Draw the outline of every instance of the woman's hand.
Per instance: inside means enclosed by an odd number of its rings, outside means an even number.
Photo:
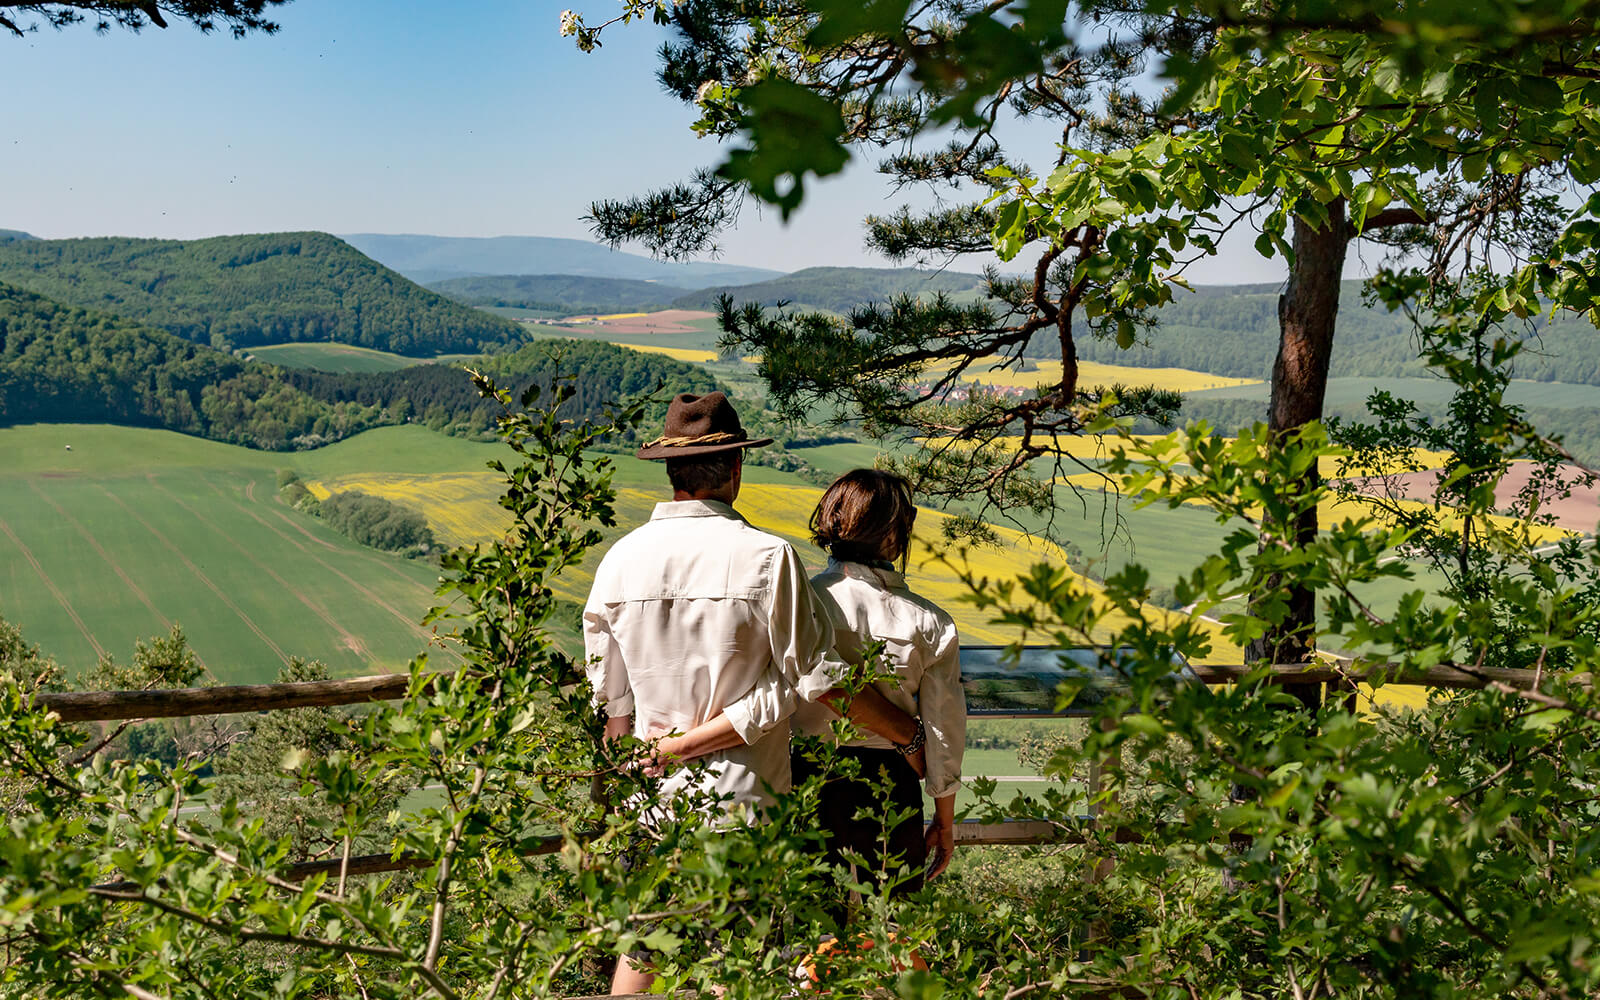
[[[925,778],[927,772],[926,747],[924,746],[911,753],[905,754],[904,758],[919,779]]]
[[[934,817],[926,832],[926,844],[929,860],[926,878],[932,880],[942,874],[950,864],[954,853],[954,795],[949,795],[935,800]]]

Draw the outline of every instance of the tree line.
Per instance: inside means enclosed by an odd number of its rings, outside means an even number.
[[[8,241],[0,244],[0,280],[73,306],[104,310],[220,350],[296,341],[333,341],[414,356],[474,352],[519,341],[521,334],[514,323],[446,299],[377,264],[337,238],[322,232],[227,236],[190,241],[119,238]]]
[[[99,422],[161,428],[268,451],[316,447],[376,426],[416,421],[452,434],[477,435],[492,431],[494,411],[472,388],[460,367],[433,363],[385,373],[335,374],[295,370],[244,360],[108,314],[71,307],[0,282],[0,426],[39,422]],[[676,391],[708,391],[717,384],[704,370],[677,361],[596,342],[540,341],[516,352],[483,359],[479,364],[519,390],[535,382],[548,389],[559,371],[570,372],[574,392],[563,415],[594,416],[610,401],[665,385]]]

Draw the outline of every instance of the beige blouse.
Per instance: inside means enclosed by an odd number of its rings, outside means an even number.
[[[837,654],[848,663],[860,664],[867,643],[881,639],[899,682],[877,681],[880,692],[901,709],[922,719],[926,734],[926,792],[937,799],[955,793],[960,783],[960,770],[966,735],[966,704],[960,676],[960,643],[954,620],[935,604],[909,590],[900,572],[831,559],[826,570],[812,578],[811,584],[823,598],[834,628]],[[809,735],[826,734],[833,716],[825,707],[802,705],[796,713],[795,728]],[[880,736],[869,733],[848,745],[890,749],[895,745]]]

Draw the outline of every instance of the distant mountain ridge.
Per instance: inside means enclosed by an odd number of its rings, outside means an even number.
[[[552,275],[506,275],[453,278],[430,283],[426,287],[468,305],[555,311],[569,314],[647,311],[667,308],[673,300],[690,290],[681,287],[629,279],[587,277],[577,275],[556,274]]]
[[[476,237],[445,237],[417,234],[356,234],[341,234],[340,238],[375,260],[421,284],[459,277],[557,274],[664,282],[692,290],[713,285],[758,282],[782,275],[782,271],[713,262],[668,262],[610,249],[600,244],[574,239],[525,236]]]
[[[672,302],[674,308],[715,310],[720,295],[727,294],[738,304],[752,302],[771,307],[783,301],[797,309],[816,309],[844,313],[869,302],[881,302],[902,295],[916,297],[942,293],[956,295],[979,292],[985,287],[983,275],[948,271],[929,271],[909,268],[813,267],[755,283],[704,288],[679,297]]]
[[[1080,336],[1075,343],[1080,358],[1091,361],[1146,367],[1182,367],[1230,376],[1270,379],[1279,341],[1278,301],[1282,283],[1229,286],[1196,286],[1192,292],[1174,291],[1173,300],[1157,312],[1160,325],[1130,349],[1121,349],[1112,341]],[[1426,375],[1409,316],[1364,302],[1363,281],[1347,280],[1341,283],[1339,310],[1330,366],[1333,377],[1410,377]],[[1526,326],[1508,323],[1505,333],[1511,339],[1521,339],[1525,348],[1512,364],[1515,377],[1537,381],[1600,385],[1600,352],[1594,349],[1600,330],[1574,314],[1558,314],[1557,318],[1536,317]],[[1052,330],[1037,335],[1025,353],[1032,357],[1059,358],[1060,343]]]
[[[78,308],[105,310],[193,341],[224,349],[297,341],[333,341],[412,355],[476,352],[522,339],[517,325],[439,296],[375,262],[326,232],[229,235],[190,241],[110,237],[60,240],[17,240],[0,243],[0,280]]]
[[[7,229],[0,229],[0,243],[4,243],[13,241],[34,240],[39,238],[23,231]]]

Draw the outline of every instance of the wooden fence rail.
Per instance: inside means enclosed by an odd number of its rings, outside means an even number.
[[[409,674],[386,674],[353,679],[176,689],[86,692],[40,692],[34,699],[67,722],[120,721],[268,711],[308,707],[350,705],[403,698],[410,686]],[[1404,673],[1388,664],[1355,667],[1347,661],[1275,665],[1268,680],[1277,683],[1324,683],[1341,686],[1381,676],[1390,684],[1466,689],[1498,686],[1529,690],[1537,683],[1537,674],[1530,670],[1476,668],[1468,670],[1446,664]],[[1084,836],[1040,820],[991,823],[969,821],[956,824],[956,846],[1000,845],[1083,844]],[[428,867],[431,859],[381,854],[351,858],[345,873],[360,875]],[[1244,665],[1189,665],[1183,668],[1199,682],[1212,685],[1231,684],[1252,671]],[[320,873],[337,874],[340,861],[323,861],[292,866],[283,873],[297,879]],[[558,851],[561,838],[549,837],[533,846],[530,857]],[[1043,711],[1033,717],[1049,717]]]
[[[411,682],[407,674],[385,674],[352,679],[176,689],[82,692],[45,692],[35,695],[36,701],[69,722],[134,720],[267,711],[318,706],[339,706],[402,698]],[[1352,667],[1348,664],[1334,663],[1274,665],[1271,680],[1278,683],[1344,683],[1382,676],[1391,684],[1461,689],[1483,688],[1495,682],[1524,690],[1535,686],[1536,674],[1531,670],[1476,668],[1469,670],[1445,664],[1403,673],[1390,664]],[[1251,670],[1243,665],[1190,665],[1185,668],[1200,682],[1215,685],[1233,683]]]

